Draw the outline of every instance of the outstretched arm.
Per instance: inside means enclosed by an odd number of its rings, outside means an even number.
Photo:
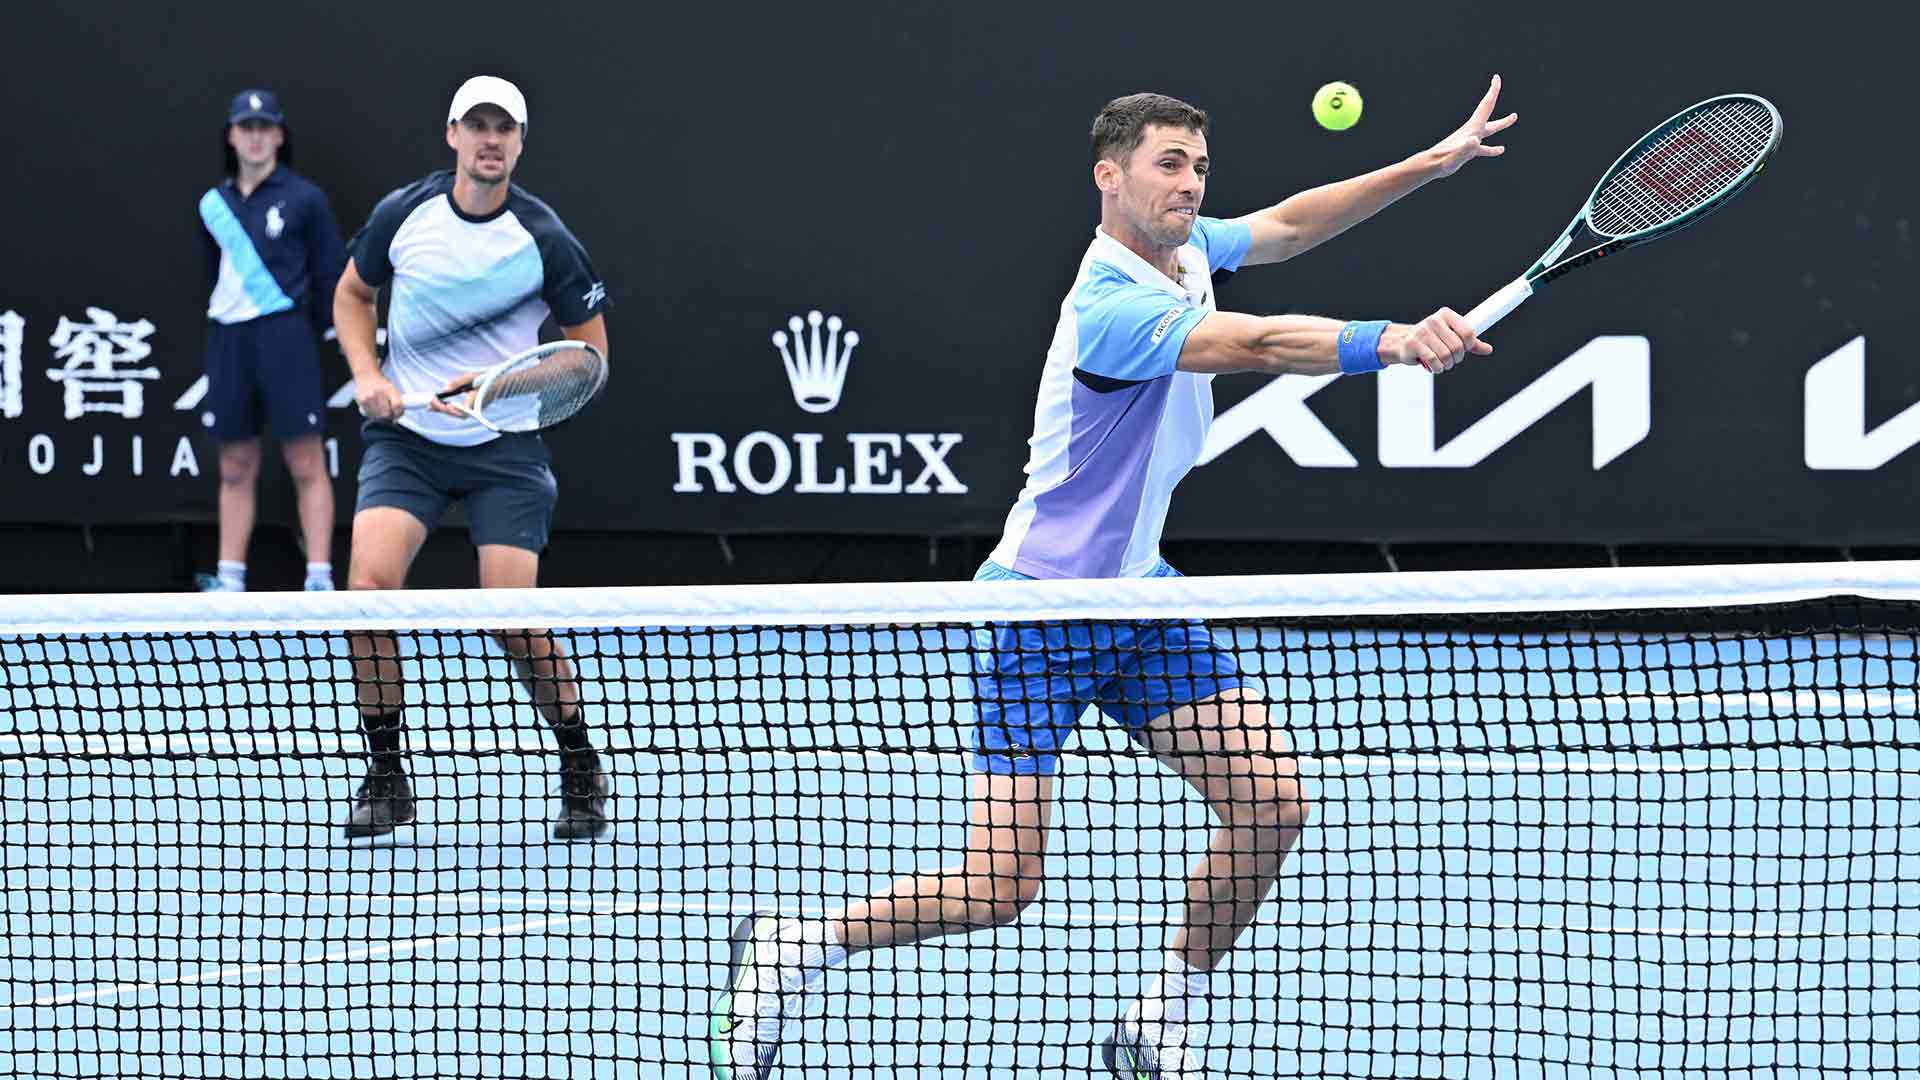
[[[1498,74],[1467,121],[1439,143],[1402,161],[1365,174],[1298,193],[1276,205],[1243,217],[1251,232],[1251,242],[1242,266],[1280,262],[1313,248],[1374,215],[1427,182],[1454,174],[1470,160],[1504,154],[1504,145],[1487,145],[1484,140],[1517,122],[1517,112],[1490,121],[1501,87]]]
[[[1379,329],[1372,357],[1355,355],[1352,339],[1347,339],[1345,352],[1353,366],[1342,366],[1343,339],[1350,324],[1329,318],[1302,315],[1258,316],[1232,312],[1212,311],[1192,328],[1183,342],[1177,369],[1197,373],[1259,372],[1271,374],[1332,374],[1344,371],[1368,371],[1389,364],[1420,365],[1437,374],[1453,367],[1468,354],[1487,355],[1494,347],[1478,339],[1460,314],[1444,307],[1417,324],[1389,323]]]

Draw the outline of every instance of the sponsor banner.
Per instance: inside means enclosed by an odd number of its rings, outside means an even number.
[[[1179,94],[1211,112],[1206,214],[1229,217],[1414,154],[1459,124],[1497,70],[1521,122],[1502,138],[1512,153],[1471,164],[1297,259],[1216,279],[1222,310],[1416,320],[1444,304],[1464,311],[1515,275],[1558,230],[1615,154],[1660,118],[1721,91],[1764,93],[1785,116],[1784,146],[1749,192],[1695,228],[1557,281],[1489,335],[1497,350],[1438,378],[1404,368],[1367,376],[1219,376],[1211,434],[1168,519],[1172,539],[1849,544],[1913,544],[1920,457],[1920,369],[1906,344],[1920,331],[1920,276],[1905,178],[1920,170],[1920,149],[1884,135],[1875,109],[1831,109],[1831,100],[1905,101],[1904,13],[1874,35],[1809,23],[1789,35],[1663,4],[1660,35],[1605,79],[1568,65],[1564,19],[1504,0],[1465,18],[1433,4],[1388,3],[1372,17],[1433,54],[1468,59],[1441,72],[1405,66],[1393,48],[1354,52],[1340,72],[1274,72],[1272,41],[1336,40],[1350,32],[1330,9],[1248,9],[1208,48],[1179,49],[1137,31],[1164,13],[1124,1],[1099,20],[1035,18],[1031,9],[811,10],[744,31],[728,8],[602,11],[590,43],[671,39],[644,63],[563,64],[524,84],[535,115],[516,181],[553,206],[588,249],[607,292],[612,375],[601,401],[551,434],[560,529],[995,535],[1024,479],[1040,364],[1099,211],[1084,149],[1088,120],[1107,98],[1148,87]],[[12,137],[62,153],[19,155],[0,283],[0,521],[215,520],[219,453],[205,432],[203,231],[191,207],[221,166],[210,128],[244,78],[213,58],[250,54],[258,36],[214,10],[108,2],[81,10],[47,6],[19,14],[6,78],[62,95],[13,94]],[[356,230],[383,194],[451,161],[432,118],[501,25],[524,25],[520,8],[484,0],[457,26],[425,10],[387,10],[378,43],[320,3],[276,7],[277,38],[301,44],[268,57],[306,175],[326,190],[343,231]],[[361,445],[344,363],[328,346],[327,450],[345,520]],[[1367,93],[1367,118],[1338,135],[1316,127],[1306,107],[1314,87],[1337,75]],[[270,449],[262,464],[262,521],[294,520],[285,473]],[[207,61],[157,66],[137,59],[153,40],[197,42]],[[72,140],[74,116],[112,116],[133,142]],[[565,28],[533,27],[521,46],[558,52],[583,47]],[[137,162],[143,196],[105,199]],[[398,75],[341,81],[343,58]]]
[[[199,361],[201,326],[163,328],[155,320],[120,309],[82,304],[78,313],[57,313],[44,317],[0,306],[0,478],[9,494],[1,519],[13,521],[103,523],[154,520],[213,520],[220,471],[218,445],[205,433],[213,418],[206,408],[207,382]],[[323,437],[327,469],[337,479],[358,457],[353,421],[328,416]],[[281,483],[262,486],[264,520],[293,516]]]
[[[777,433],[759,429],[734,438],[718,431],[671,432],[675,453],[674,493],[729,495],[968,495],[969,489],[955,473],[948,459],[965,439],[959,432],[847,432],[833,436],[818,431]],[[840,315],[824,316],[817,310],[788,319],[787,329],[774,331],[771,342],[779,351],[795,405],[806,413],[820,415],[832,413],[839,404],[860,332],[845,327]]]

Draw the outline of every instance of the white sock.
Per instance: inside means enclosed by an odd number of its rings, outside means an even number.
[[[311,582],[323,582],[332,585],[332,566],[330,562],[307,562],[306,567],[306,581]]]
[[[1138,1021],[1178,1025],[1203,1022],[1210,981],[1210,973],[1189,967],[1178,953],[1167,953],[1162,973],[1130,1011],[1131,1016]]]
[[[245,591],[246,567],[245,561],[220,560],[217,565],[217,576],[225,588],[231,591]]]
[[[782,919],[776,932],[779,943],[779,964],[784,989],[789,992],[811,989],[819,983],[828,969],[845,962],[848,952],[834,935],[825,919]]]

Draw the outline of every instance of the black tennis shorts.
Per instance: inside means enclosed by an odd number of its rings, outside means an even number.
[[[547,446],[537,433],[509,433],[475,446],[442,445],[391,423],[368,421],[362,428],[365,451],[358,472],[356,512],[378,507],[398,507],[421,521],[431,532],[454,500],[465,500],[474,545],[501,544],[540,553],[546,548],[558,492]]]

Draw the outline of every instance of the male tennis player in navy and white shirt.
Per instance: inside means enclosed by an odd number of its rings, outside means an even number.
[[[333,492],[322,445],[325,400],[318,342],[331,325],[333,292],[345,258],[335,218],[321,189],[291,169],[293,153],[282,107],[272,91],[253,88],[233,97],[222,134],[226,180],[202,194],[196,206],[207,258],[208,287],[205,412],[211,416],[211,433],[220,446],[219,549],[217,573],[199,578],[202,591],[245,591],[248,547],[254,523],[263,426],[274,432],[292,478],[307,561],[305,588],[330,591],[334,586],[330,554],[334,516]]]
[[[1445,371],[1467,355],[1491,352],[1459,315],[1445,308],[1413,325],[1294,316],[1259,317],[1215,311],[1211,274],[1286,259],[1317,246],[1430,180],[1451,174],[1474,158],[1502,153],[1481,140],[1513,124],[1513,116],[1490,122],[1498,79],[1465,125],[1430,149],[1376,172],[1306,192],[1232,222],[1199,216],[1209,165],[1206,114],[1173,98],[1142,93],[1110,102],[1093,122],[1093,179],[1101,197],[1101,222],[1065,301],[1040,380],[1027,481],[981,579],[1173,576],[1158,550],[1171,493],[1199,458],[1212,413],[1210,379],[1220,372],[1364,373],[1394,362]],[[1255,686],[1242,679],[1234,656],[1198,620],[1110,624],[1005,624],[981,631],[974,666],[976,770],[965,855],[954,867],[900,878],[875,895],[820,920],[753,914],[737,922],[730,940],[729,984],[717,997],[709,1030],[715,1073],[727,1080],[760,1080],[771,1075],[823,973],[853,953],[1011,923],[1040,891],[1059,749],[1088,706],[1098,707],[1197,790],[1221,823],[1188,882],[1182,923],[1140,998],[1120,1010],[1101,1051],[1112,1074],[1131,1080],[1195,1080],[1205,1074],[1197,1026],[1213,972],[1254,917],[1307,818],[1307,804],[1285,743]]]
[[[510,182],[529,127],[527,104],[518,88],[500,77],[476,76],[459,87],[448,111],[446,139],[457,165],[386,195],[352,242],[335,301],[335,324],[354,375],[356,399],[366,416],[348,583],[352,589],[400,589],[418,551],[453,499],[465,500],[483,588],[534,588],[558,492],[547,448],[537,433],[496,434],[438,399],[427,410],[405,410],[402,394],[454,388],[479,372],[538,344],[540,327],[550,315],[565,336],[607,352],[606,293],[583,248],[547,205]],[[553,829],[556,839],[587,839],[606,830],[607,783],[589,739],[574,668],[560,644],[544,629],[518,629],[495,632],[560,745],[562,809]],[[345,830],[351,836],[377,836],[414,819],[415,803],[403,767],[400,669],[391,635],[355,635],[352,639],[361,720],[371,765]],[[386,363],[375,354],[376,289],[390,289]]]

